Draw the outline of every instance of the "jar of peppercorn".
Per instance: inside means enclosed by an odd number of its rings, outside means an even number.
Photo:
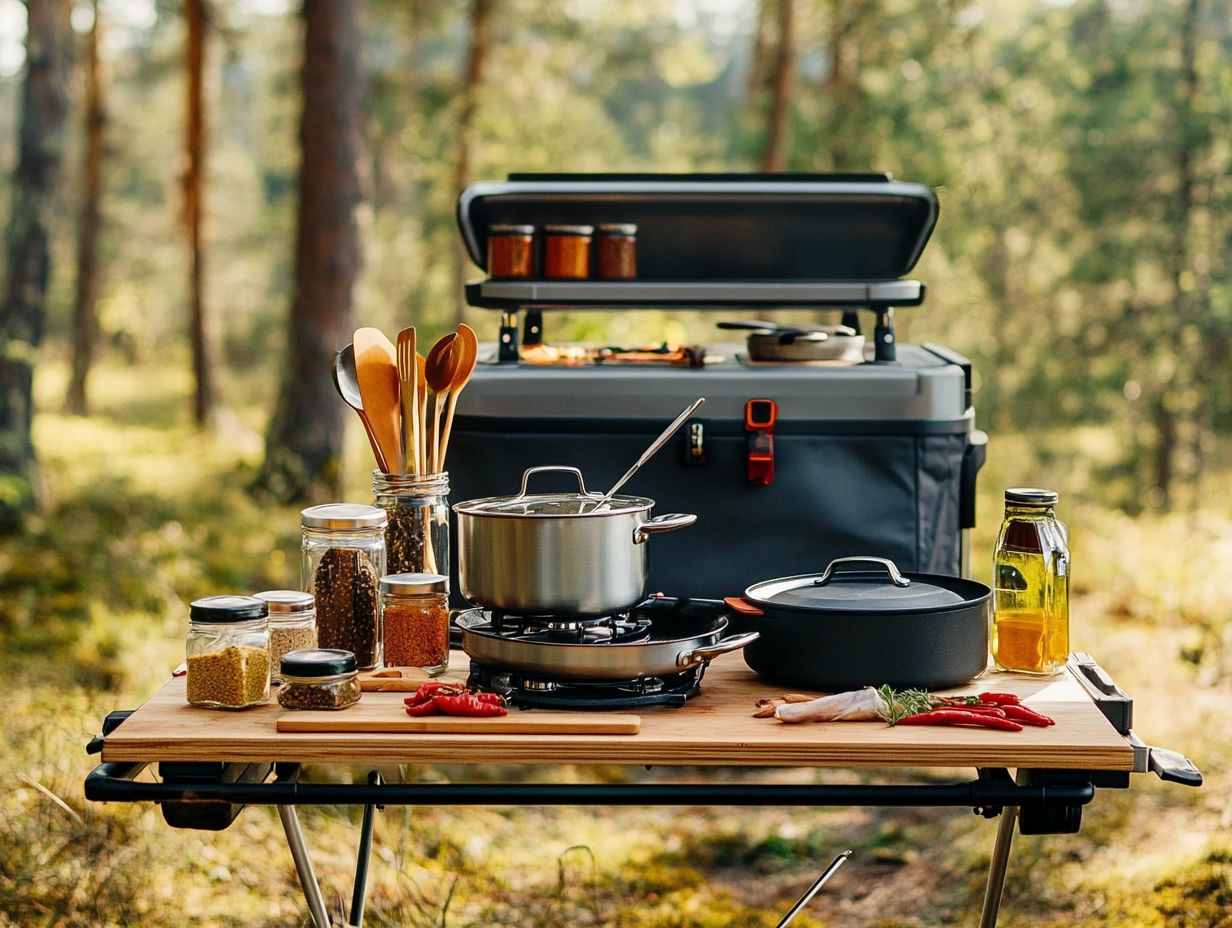
[[[415,572],[383,576],[380,582],[382,619],[385,637],[385,657],[388,666],[417,667],[435,676],[448,668],[449,640],[448,576]]]
[[[385,511],[388,520],[385,531],[387,573],[425,573],[450,575],[450,539],[449,476],[447,472],[423,475],[409,474],[387,474],[379,470],[373,470],[372,483],[375,505]]]
[[[265,602],[249,596],[212,596],[193,601],[189,608],[190,625],[186,640],[186,694],[189,704],[215,708],[238,709],[267,702],[270,694],[270,676],[268,610]]]
[[[361,688],[357,678],[356,658],[352,652],[334,649],[303,649],[289,652],[282,657],[280,669],[283,683],[278,692],[278,702],[283,708],[295,710],[303,709],[332,710],[343,709],[358,702],[361,697]]]
[[[379,665],[381,660],[381,639],[378,605],[378,580],[386,571],[385,527],[388,521],[386,511],[378,507],[356,504],[335,503],[309,507],[301,512],[301,584],[304,590],[313,594],[316,602],[318,643],[322,648],[347,650],[355,653],[358,668],[368,669]]]

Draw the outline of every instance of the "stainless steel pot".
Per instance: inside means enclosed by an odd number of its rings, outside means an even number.
[[[643,600],[647,579],[646,542],[653,534],[675,530],[695,523],[695,514],[673,514],[650,518],[654,500],[629,496],[614,496],[600,507],[601,494],[587,492],[580,470],[574,467],[545,466],[526,469],[518,495],[458,502],[453,508],[457,516],[459,590],[468,601],[484,607],[529,616],[562,615],[595,616],[629,608]],[[530,476],[548,471],[575,475],[579,488],[577,493],[528,494]]]
[[[489,618],[478,610],[460,615],[456,623],[461,628],[463,649],[471,659],[487,666],[559,680],[602,682],[628,681],[652,677],[670,677],[757,640],[758,633],[752,632],[722,637],[729,624],[726,618],[677,617],[654,619],[650,640],[603,644],[588,644],[531,640],[519,637],[506,637],[483,630],[490,627]]]

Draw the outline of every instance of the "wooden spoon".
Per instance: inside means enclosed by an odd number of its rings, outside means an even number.
[[[467,384],[474,371],[477,362],[478,340],[474,330],[464,323],[458,325],[454,354],[459,359],[455,367],[455,375],[449,391],[448,404],[440,452],[440,468],[444,467],[458,395]]]
[[[365,411],[372,425],[373,432],[384,454],[386,463],[395,469],[385,469],[385,473],[401,473],[405,471],[401,448],[401,429],[399,397],[399,385],[395,345],[376,328],[364,327],[355,331],[353,339],[356,361],[357,378]]]
[[[356,364],[353,344],[348,344],[336,354],[331,369],[334,383],[337,391],[346,404],[356,411],[363,425],[375,458],[377,466],[384,472],[388,472],[388,467],[382,450],[375,436],[370,422],[363,406],[363,402],[357,379]]]
[[[428,473],[438,473],[438,461],[439,417],[442,393],[447,393],[452,383],[453,375],[453,347],[458,335],[451,332],[439,339],[433,346],[426,359],[425,375],[430,401],[431,443],[428,457],[430,461]]]

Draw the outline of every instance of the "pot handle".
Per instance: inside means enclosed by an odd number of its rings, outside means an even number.
[[[835,559],[830,562],[820,577],[813,581],[813,585],[818,586],[825,585],[835,578],[838,573],[836,566],[847,564],[862,564],[878,566],[884,568],[891,582],[897,587],[906,587],[910,585],[910,581],[901,574],[895,564],[890,559],[866,556],[852,556]]]
[[[677,657],[676,663],[679,668],[687,668],[712,659],[722,654],[741,649],[755,641],[761,636],[758,632],[749,632],[724,638],[712,645],[681,652]]]
[[[546,465],[528,468],[524,471],[522,479],[520,491],[511,501],[523,499],[528,495],[528,481],[533,474],[547,472],[560,472],[573,474],[576,478],[578,483],[579,493],[584,496],[590,496],[595,495],[586,490],[581,472],[577,467],[557,465]]]
[[[655,517],[638,525],[633,532],[633,544],[644,544],[652,534],[667,532],[690,526],[696,522],[697,518],[696,514],[686,514],[674,513]]]

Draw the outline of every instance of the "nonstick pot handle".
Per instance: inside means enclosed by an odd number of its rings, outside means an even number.
[[[841,565],[850,564],[860,564],[877,566],[885,569],[889,579],[895,586],[906,587],[910,585],[910,581],[901,574],[895,564],[890,559],[866,556],[852,556],[832,560],[821,575],[814,582],[814,586],[822,586],[828,584],[840,571],[835,569]]]
[[[633,532],[633,544],[644,544],[652,534],[667,532],[690,526],[696,522],[697,518],[696,514],[686,514],[674,513],[655,517],[638,525]]]
[[[761,635],[757,632],[750,632],[724,638],[713,645],[698,648],[680,653],[676,661],[678,668],[687,668],[726,653],[740,649],[757,640]]]

